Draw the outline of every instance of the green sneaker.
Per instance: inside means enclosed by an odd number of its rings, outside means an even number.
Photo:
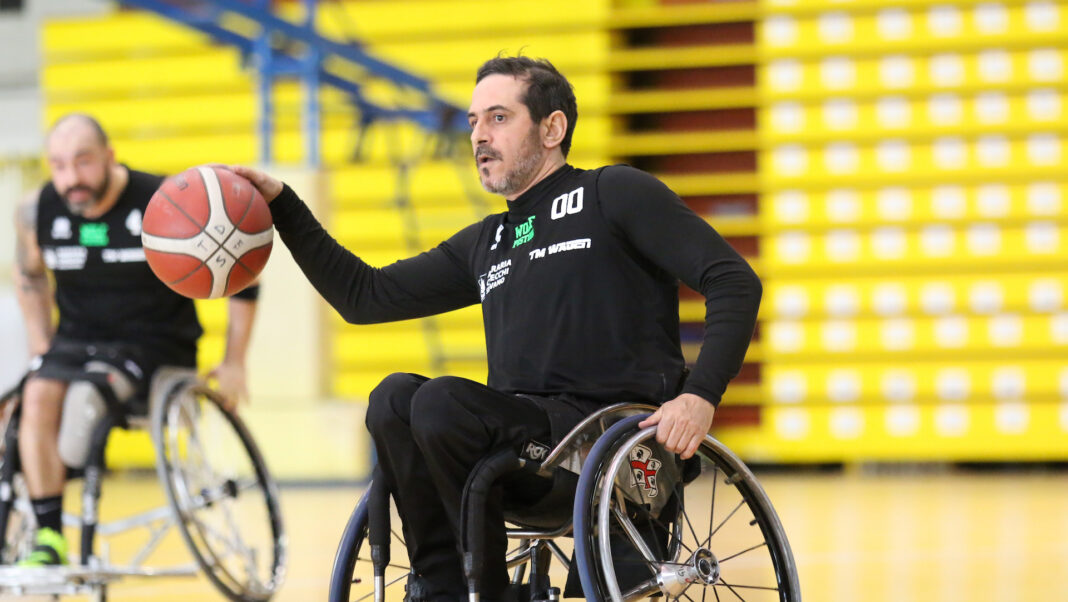
[[[48,527],[37,530],[35,545],[31,553],[17,565],[23,567],[38,567],[68,564],[67,552],[68,546],[66,538],[60,533]]]

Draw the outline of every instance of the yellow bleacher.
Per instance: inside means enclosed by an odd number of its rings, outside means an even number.
[[[191,30],[142,12],[121,11],[90,18],[50,20],[43,33],[45,120],[75,110],[96,114],[111,134],[119,158],[135,168],[170,173],[204,162],[255,163],[259,158],[257,75],[243,66],[240,53]],[[603,27],[608,3],[541,3],[507,2],[491,11],[433,0],[390,3],[322,3],[316,17],[322,31],[339,38],[355,36],[368,52],[430,81],[434,89],[460,106],[466,106],[478,64],[502,51],[549,56],[570,76],[580,99],[581,125],[575,136],[572,160],[579,165],[602,165],[611,122],[606,112],[610,86],[602,68],[610,41]],[[395,125],[366,132],[362,160],[355,163],[356,117],[341,93],[324,88],[321,141],[328,202],[322,216],[335,235],[374,265],[383,265],[432,246],[501,205],[497,199],[480,191],[471,164],[465,161],[414,159],[417,146],[426,133],[413,126]],[[470,320],[470,310],[457,318],[437,318],[431,327],[417,322],[357,328],[332,319],[333,394],[361,399],[381,377],[395,370],[450,371],[453,367],[474,378],[485,378],[480,320]],[[274,160],[280,164],[300,163],[306,151],[301,119],[305,94],[296,82],[274,84]],[[202,317],[208,332],[201,344],[201,364],[208,365],[222,356],[225,302],[200,303]],[[369,79],[367,96],[386,103],[405,94]],[[409,170],[404,208],[398,207],[397,149]],[[223,27],[255,31],[249,22],[232,18]],[[561,30],[554,6],[570,14],[569,27]],[[299,5],[286,5],[283,10],[294,20],[301,19]],[[427,331],[433,331],[436,348],[428,346]]]
[[[1000,274],[995,277],[985,273],[951,274],[935,279],[922,275],[898,273],[892,278],[869,274],[854,276],[847,279],[827,274],[816,277],[783,277],[770,279],[765,286],[761,317],[782,320],[909,316],[954,314],[1049,313],[1059,311],[1068,297],[1068,276],[1062,271],[1035,271],[1032,266],[1028,271]]]
[[[994,2],[768,0],[761,5],[759,91],[762,274],[766,293],[762,314],[764,412],[759,426],[730,432],[723,440],[737,450],[777,460],[906,459],[1064,459],[1063,437],[1068,430],[1068,315],[1065,301],[1068,223],[1064,215],[1068,129],[1068,7],[1059,2],[1010,0]]]
[[[1068,198],[1068,183],[1052,179],[1044,181],[1008,182],[993,182],[963,185],[956,179],[952,182],[921,187],[901,182],[878,188],[849,189],[843,188],[807,190],[787,189],[772,192],[769,196],[769,210],[761,213],[762,226],[766,232],[777,233],[801,228],[810,232],[846,227],[868,228],[889,223],[911,227],[930,225],[960,225],[975,222],[994,222],[1004,225],[1019,225],[1038,220],[1062,221],[1064,215],[1062,199]]]
[[[725,401],[758,406],[760,425],[725,428],[720,438],[747,457],[777,461],[836,461],[856,459],[1041,459],[1057,457],[1055,438],[1068,430],[1068,376],[1060,366],[1068,343],[1063,266],[1067,264],[1068,6],[1048,1],[817,0],[657,5],[646,2],[503,2],[488,11],[481,1],[406,0],[399,2],[322,3],[316,21],[331,35],[356,37],[372,53],[426,78],[439,93],[464,108],[478,63],[502,50],[550,57],[575,83],[581,113],[571,161],[580,166],[604,165],[610,156],[740,152],[758,148],[758,172],[663,174],[663,181],[684,197],[760,194],[758,217],[711,216],[712,224],[726,236],[759,236],[760,257],[752,261],[766,283],[760,334],[746,361],[762,363],[760,383],[731,385]],[[259,150],[256,81],[235,50],[212,44],[202,35],[143,13],[124,11],[90,19],[52,20],[44,30],[46,120],[75,109],[97,114],[112,134],[120,158],[134,167],[168,173],[208,161],[255,163]],[[378,127],[366,133],[363,161],[355,162],[355,116],[340,93],[324,89],[321,137],[327,205],[320,215],[337,237],[374,265],[384,265],[433,245],[501,204],[480,190],[467,160],[413,160],[402,208],[395,152],[413,150],[424,132],[413,126]],[[360,399],[387,373],[402,369],[485,378],[480,312],[471,308],[430,321],[354,327],[329,318],[331,394]],[[661,68],[715,68],[756,62],[757,85],[675,90],[621,89],[613,82],[623,74]],[[755,45],[622,47],[620,32],[642,28],[742,22],[757,21]],[[627,132],[620,120],[645,113],[739,109],[757,107],[757,131]],[[300,163],[306,151],[300,116],[305,102],[299,84],[275,84],[274,146],[278,163]],[[204,366],[221,357],[225,302],[200,304],[208,334],[200,347]],[[680,312],[688,323],[703,320],[704,303],[686,298]],[[398,91],[369,81],[368,94],[387,103]],[[692,342],[683,350],[691,361],[698,350]],[[299,19],[300,6],[287,5],[291,19]],[[249,29],[240,19],[226,26]]]

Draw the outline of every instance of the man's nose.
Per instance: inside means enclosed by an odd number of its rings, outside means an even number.
[[[489,142],[488,129],[478,124],[472,127],[471,140],[472,144],[476,147],[481,144],[487,143]]]
[[[53,181],[61,188],[65,188],[69,187],[77,182],[77,174],[70,168],[63,168],[59,169],[53,170],[52,177]]]

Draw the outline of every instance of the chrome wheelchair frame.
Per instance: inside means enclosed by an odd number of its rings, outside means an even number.
[[[84,469],[81,515],[63,513],[64,526],[81,528],[78,555],[71,554],[71,565],[48,567],[22,567],[14,565],[32,549],[35,529],[33,512],[21,474],[17,442],[22,388],[27,377],[0,398],[4,416],[0,446],[0,535],[4,536],[0,559],[0,594],[29,595],[87,595],[96,602],[106,600],[109,585],[127,577],[161,577],[194,576],[201,570],[221,593],[231,600],[260,602],[271,598],[284,581],[288,545],[280,511],[278,490],[249,431],[237,415],[224,409],[223,399],[188,369],[161,368],[154,377],[147,402],[147,415],[131,414],[118,403],[101,373],[79,372],[70,379],[91,382],[106,401],[107,413],[93,431],[89,459]],[[133,516],[102,523],[98,515],[106,446],[110,432],[115,428],[147,430],[151,435],[156,456],[156,470],[167,497],[167,505],[140,512]],[[155,567],[146,565],[172,527],[179,531],[195,561],[175,566]],[[126,563],[112,563],[107,539],[142,529],[146,540]],[[239,523],[234,506],[250,501],[262,524]],[[226,453],[240,452],[226,460],[208,449],[220,443]],[[212,437],[212,446],[202,445],[203,437]],[[102,539],[99,552],[93,550],[97,539]]]
[[[709,435],[701,445],[695,460],[682,461],[656,444],[654,427],[639,430],[637,424],[657,408],[638,404],[618,404],[601,409],[581,422],[540,462],[518,457],[514,450],[504,450],[483,460],[470,476],[463,499],[462,544],[469,602],[479,602],[479,569],[481,565],[482,510],[488,490],[500,476],[519,470],[556,480],[561,471],[578,476],[570,512],[553,524],[530,525],[522,509],[506,511],[508,537],[520,543],[506,558],[514,590],[522,602],[559,601],[562,592],[548,583],[548,567],[553,557],[580,577],[581,590],[562,593],[581,595],[591,602],[623,602],[655,597],[671,600],[722,599],[797,602],[801,599],[797,571],[785,532],[772,504],[754,475],[736,455]],[[371,599],[383,602],[411,573],[406,564],[389,560],[389,542],[404,540],[390,525],[389,493],[372,482],[353,510],[339,543],[331,576],[330,602]],[[703,472],[702,487],[711,489],[706,532],[703,517],[685,509],[686,500],[683,489]],[[556,540],[568,536],[575,541],[570,559]]]

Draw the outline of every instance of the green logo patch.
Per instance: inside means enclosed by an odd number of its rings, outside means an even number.
[[[108,230],[108,225],[105,223],[84,223],[80,225],[79,240],[80,244],[86,247],[101,247],[105,246],[109,243]]]
[[[515,227],[515,240],[513,244],[513,249],[532,240],[534,233],[533,221],[536,216],[531,215],[527,221]]]

